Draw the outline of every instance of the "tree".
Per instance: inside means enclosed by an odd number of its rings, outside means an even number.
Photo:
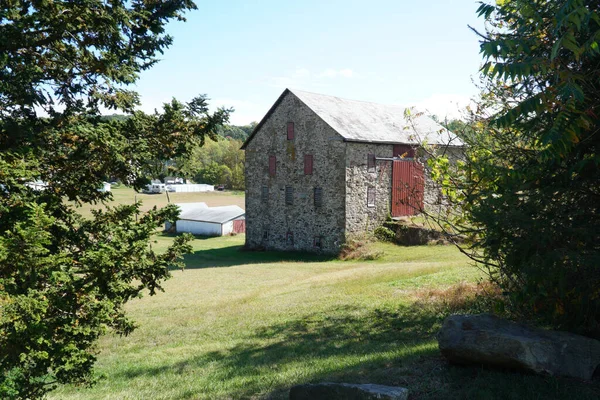
[[[177,173],[185,177],[190,178],[198,182],[212,184],[224,184],[233,189],[239,189],[243,190],[245,186],[244,169],[244,152],[240,149],[242,145],[242,141],[229,138],[218,138],[218,140],[207,140],[203,146],[196,145],[185,157],[180,157],[175,161]]]
[[[251,125],[245,126],[225,125],[217,131],[218,135],[227,138],[244,141],[249,135],[249,130],[252,131]]]
[[[127,334],[135,328],[123,311],[124,303],[146,291],[153,295],[169,275],[169,267],[178,265],[182,253],[190,250],[187,237],[177,237],[167,251],[159,255],[150,248],[151,236],[164,221],[175,219],[178,211],[173,207],[141,213],[138,204],[108,207],[89,218],[82,218],[72,204],[103,203],[112,196],[97,190],[104,178],[110,175],[140,190],[148,181],[149,161],[174,159],[204,141],[205,136],[215,137],[216,128],[228,120],[229,110],[221,109],[209,115],[206,97],[201,96],[184,105],[175,100],[164,106],[163,112],[149,115],[133,111],[139,96],[126,88],[157,61],[156,56],[171,44],[171,38],[163,32],[165,24],[172,19],[184,20],[181,13],[196,7],[190,0],[141,1],[97,0],[33,2],[16,0],[1,3],[0,12],[0,232],[0,397],[8,399],[39,398],[59,383],[89,383],[93,381],[94,345],[98,337],[111,329],[120,334]],[[128,113],[128,118],[101,118],[100,108]],[[40,179],[47,183],[44,190],[34,190],[28,182]]]
[[[479,15],[486,19],[487,31],[479,34],[482,40],[484,92],[465,139],[469,143],[465,162],[452,167],[444,158],[432,159],[434,171],[450,200],[462,206],[462,212],[445,214],[443,218],[452,231],[466,235],[469,244],[462,249],[487,268],[493,281],[501,285],[511,312],[555,327],[600,337],[600,164],[600,85],[600,5],[597,1],[579,0],[506,0],[479,6]]]
[[[208,184],[214,185],[218,185],[227,183],[231,176],[231,170],[225,165],[219,164],[213,161],[198,170],[196,177],[197,180]]]

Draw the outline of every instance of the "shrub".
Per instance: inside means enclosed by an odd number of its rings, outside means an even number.
[[[471,129],[463,134],[466,156],[464,161],[453,163],[444,153],[428,159],[432,178],[442,185],[445,199],[458,207],[452,212],[440,212],[439,218],[466,240],[461,249],[488,272],[490,279],[501,287],[512,313],[543,325],[600,338],[600,168],[600,102],[600,87],[597,83],[600,72],[600,3],[590,0],[561,0],[551,1],[511,0],[486,3],[482,1],[478,13],[487,20],[480,47],[483,58],[482,94],[469,122]]]
[[[386,227],[382,226],[381,226],[377,228],[376,228],[374,232],[375,237],[380,240],[382,241],[389,242],[393,242],[395,238],[395,232],[390,229]]]

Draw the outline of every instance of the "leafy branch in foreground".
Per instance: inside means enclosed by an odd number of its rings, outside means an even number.
[[[111,194],[97,191],[103,181],[110,177],[139,188],[149,181],[152,160],[166,161],[180,157],[215,133],[228,120],[230,109],[221,109],[209,114],[206,96],[200,96],[185,104],[175,100],[165,105],[163,111],[148,115],[133,109],[138,103],[138,95],[126,86],[135,82],[140,72],[152,66],[172,40],[164,31],[165,24],[172,19],[183,20],[182,13],[196,7],[190,0],[143,1],[117,1],[84,0],[75,2],[45,2],[11,1],[0,4],[0,182],[0,397],[8,399],[40,398],[59,383],[92,383],[96,339],[110,329],[122,335],[130,333],[135,326],[124,313],[124,304],[147,290],[152,294],[161,289],[161,282],[169,276],[169,267],[180,265],[183,253],[190,251],[189,236],[177,237],[165,253],[157,254],[150,246],[151,237],[165,220],[174,220],[178,211],[172,206],[142,214],[139,203],[95,211],[90,219],[82,218],[72,204],[85,203],[102,204],[111,199]],[[125,112],[128,118],[106,120],[100,114],[100,108]],[[31,182],[44,181],[41,187]]]
[[[488,30],[482,35],[481,51],[484,56],[483,76],[484,88],[478,107],[474,111],[463,139],[467,144],[464,163],[451,164],[446,157],[432,157],[430,163],[448,201],[457,207],[436,215],[442,225],[468,239],[462,250],[487,269],[492,280],[502,287],[509,310],[517,315],[559,328],[600,337],[600,141],[600,87],[598,81],[600,74],[600,6],[596,1],[576,0],[545,1],[525,0],[508,0],[492,5],[482,4],[478,12],[486,19]]]

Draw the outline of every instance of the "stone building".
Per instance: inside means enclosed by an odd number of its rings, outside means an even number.
[[[246,247],[251,248],[329,252],[337,252],[347,235],[376,229],[389,215],[396,217],[420,213],[427,204],[435,203],[440,196],[432,186],[423,162],[426,155],[418,145],[425,142],[431,145],[446,146],[451,153],[462,145],[459,139],[428,117],[420,116],[406,120],[403,107],[348,100],[330,96],[286,89],[242,146],[246,154]]]

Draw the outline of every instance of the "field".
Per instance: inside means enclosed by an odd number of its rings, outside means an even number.
[[[411,399],[598,399],[600,386],[570,380],[521,375],[516,373],[450,366],[439,355],[435,335],[446,312],[445,299],[462,298],[481,276],[455,248],[444,246],[401,247],[380,243],[376,249],[385,252],[382,258],[371,262],[341,261],[307,254],[250,252],[239,251],[245,236],[239,236],[194,240],[195,253],[187,257],[187,269],[173,271],[173,276],[165,285],[166,292],[132,301],[127,308],[140,327],[128,337],[106,336],[100,341],[97,367],[98,383],[92,388],[61,387],[49,397],[56,399],[286,399],[290,385],[320,381],[364,382],[406,386],[412,391]],[[158,236],[155,247],[165,247],[169,236]]]
[[[166,193],[160,194],[150,194],[136,193],[133,189],[122,186],[113,186],[112,190],[113,200],[107,204],[112,206],[120,204],[132,204],[136,201],[142,201],[142,210],[146,211],[155,206],[160,207],[167,205],[169,201],[173,203],[205,202],[209,206],[237,205],[242,208],[245,208],[244,192],[232,192],[228,191],[220,192],[219,191],[202,193],[168,193],[168,198]],[[81,207],[77,207],[77,211],[84,216],[89,216],[93,208],[102,208],[102,205],[92,205],[86,204]]]

